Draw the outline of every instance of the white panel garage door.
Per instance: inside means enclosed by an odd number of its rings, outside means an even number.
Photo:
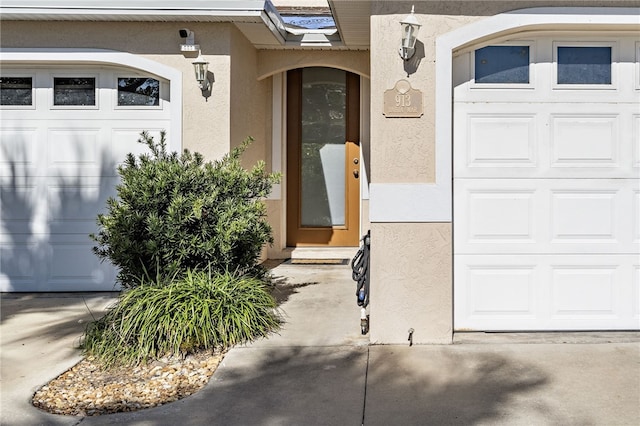
[[[640,329],[640,69],[638,65],[640,42],[636,36],[600,37],[579,33],[569,37],[538,37],[480,46],[454,58],[454,293],[455,329],[462,330],[595,330]]]
[[[0,204],[0,291],[89,291],[114,289],[115,268],[107,262],[103,263],[92,253],[93,244],[88,235],[97,231],[96,217],[99,212],[104,212],[107,198],[114,195],[118,180],[116,168],[128,152],[141,153],[145,148],[136,142],[142,129],[155,135],[164,128],[169,132],[168,84],[154,77],[116,68],[2,68],[2,125],[0,133],[0,176],[2,180]]]

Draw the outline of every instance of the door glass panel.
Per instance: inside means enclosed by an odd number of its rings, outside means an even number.
[[[302,75],[302,113],[301,168],[301,226],[306,227],[320,227],[343,226],[345,222],[345,152],[346,118],[346,71],[326,68],[304,68]]]

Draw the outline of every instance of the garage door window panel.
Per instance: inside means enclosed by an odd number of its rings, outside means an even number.
[[[150,77],[117,77],[117,106],[124,108],[155,108],[160,107],[161,87],[160,81]]]
[[[474,51],[474,59],[472,63],[473,68],[474,82],[473,86],[477,88],[491,88],[496,86],[515,87],[528,87],[531,83],[531,49],[529,45],[523,44],[516,45],[494,45],[481,48]]]
[[[97,107],[96,77],[54,77],[53,88],[53,103],[54,107]]]
[[[0,106],[7,108],[30,108],[34,107],[33,78],[32,76],[24,76],[9,75],[0,77]]]
[[[556,81],[557,87],[590,89],[597,88],[614,88],[615,83],[613,65],[615,52],[614,51],[614,45],[577,45],[561,44],[557,43],[554,52],[556,67]]]

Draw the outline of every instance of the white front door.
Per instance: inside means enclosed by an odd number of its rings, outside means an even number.
[[[590,330],[640,329],[640,83],[638,63],[640,41],[637,36],[621,35],[617,37],[575,34],[510,40],[470,50],[454,58],[454,325],[457,330]]]

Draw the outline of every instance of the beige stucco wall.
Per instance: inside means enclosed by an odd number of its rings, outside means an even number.
[[[286,227],[285,216],[286,208],[282,199],[276,200],[266,200],[268,218],[272,228],[274,240],[273,244],[267,246],[264,255],[266,258],[273,259],[287,259],[291,254],[284,250],[286,246]]]
[[[271,79],[257,80],[257,51],[241,32],[234,27],[231,31],[231,53],[230,81],[231,87],[229,104],[230,112],[230,129],[231,145],[236,146],[249,136],[255,139],[243,156],[243,161],[246,166],[250,166],[261,160],[270,161],[271,97]]]
[[[410,327],[415,330],[413,337],[414,343],[450,343],[452,332],[452,295],[450,284],[452,280],[451,263],[452,252],[450,223],[435,224],[431,223],[378,223],[372,225],[371,262],[371,272],[370,337],[372,343],[397,344],[406,344]]]

